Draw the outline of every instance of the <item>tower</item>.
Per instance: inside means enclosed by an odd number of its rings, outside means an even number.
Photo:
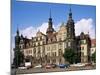
[[[14,55],[13,63],[17,69],[19,67],[22,62],[23,64],[24,58],[24,56],[21,51],[20,46],[20,42],[21,38],[19,34],[19,29],[17,28],[15,39],[15,42]]]
[[[15,39],[15,48],[19,46],[20,42],[19,30],[17,27],[17,29]]]
[[[66,22],[67,34],[66,47],[73,50],[75,55],[74,62],[75,63],[77,63],[77,50],[75,37],[75,33],[74,24],[74,20],[72,18],[72,12],[70,7],[69,11],[68,18],[67,24]]]
[[[47,35],[51,35],[54,31],[54,28],[52,26],[53,24],[51,16],[51,9],[50,11],[50,15],[48,23],[48,27],[46,33]]]
[[[67,29],[67,34],[68,32],[67,37],[70,39],[75,39],[75,33],[74,24],[74,20],[72,18],[72,12],[70,7],[68,20],[66,25]]]

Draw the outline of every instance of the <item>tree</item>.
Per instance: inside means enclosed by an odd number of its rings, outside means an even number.
[[[20,47],[19,49],[18,47],[14,49],[14,59],[13,63],[17,69],[24,61],[24,54],[20,51]]]
[[[95,51],[92,55],[92,61],[96,62],[96,53]]]
[[[75,63],[76,58],[77,58],[74,50],[72,49],[68,49],[66,48],[64,53],[63,56],[65,59],[65,61],[67,61],[71,64]]]

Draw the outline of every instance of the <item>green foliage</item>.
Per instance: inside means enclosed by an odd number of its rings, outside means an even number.
[[[13,64],[14,64],[16,68],[21,65],[22,62],[23,64],[24,60],[24,55],[20,50],[20,48],[16,48],[15,51],[14,56],[14,60]]]
[[[72,49],[65,49],[64,55],[62,56],[66,59],[65,60],[72,64],[75,63],[76,58],[77,58],[74,50]]]
[[[96,53],[95,51],[92,55],[92,62],[93,60],[96,64]]]

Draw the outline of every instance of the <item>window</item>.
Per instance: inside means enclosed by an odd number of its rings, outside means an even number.
[[[86,40],[84,40],[84,43],[86,43]]]
[[[19,46],[20,48],[22,47],[20,46]]]
[[[81,40],[81,44],[85,44],[86,42],[86,40]]]
[[[56,56],[56,52],[53,52],[52,55],[54,58]]]
[[[29,50],[29,54],[31,54],[31,50]]]
[[[38,40],[40,40],[40,37],[38,37]]]
[[[47,63],[50,63],[50,59],[49,60],[48,58]]]
[[[68,46],[70,47],[71,46],[71,42],[68,42]]]
[[[62,61],[60,57],[59,62],[61,65],[61,61]]]
[[[40,54],[40,50],[38,50],[38,54]]]
[[[81,50],[84,50],[84,47],[82,45]]]
[[[34,41],[36,41],[36,38],[34,38]]]
[[[45,53],[45,52],[44,48],[42,52]]]
[[[56,56],[56,52],[54,52],[54,56]]]
[[[69,32],[71,32],[71,28],[69,28]]]
[[[36,38],[36,41],[38,41],[38,38]]]
[[[28,50],[28,54],[30,54],[30,50]]]
[[[59,54],[60,57],[62,54],[62,50],[60,48],[58,52]]]
[[[28,51],[26,49],[26,54],[28,54]]]
[[[40,40],[42,40],[42,36],[41,35]]]
[[[50,46],[48,46],[47,48],[48,52],[50,50]]]
[[[59,45],[62,45],[62,43],[59,43]]]
[[[66,38],[66,36],[64,36],[64,41]]]
[[[63,33],[66,34],[66,32]]]
[[[40,45],[44,44],[43,43],[43,41],[40,41]]]
[[[81,56],[84,56],[84,54],[85,53],[81,52]]]
[[[47,56],[50,56],[50,53],[47,53]]]
[[[94,49],[92,49],[92,51],[93,53]]]
[[[59,43],[59,48],[62,49],[62,43]]]
[[[55,50],[56,50],[56,45],[53,45],[52,49]]]
[[[59,41],[61,41],[61,38],[59,38]]]
[[[31,55],[32,54],[32,50],[30,50]]]
[[[38,41],[38,45],[40,45],[40,43]]]
[[[70,34],[67,36],[70,37]]]
[[[34,55],[35,57],[36,55],[36,49],[35,48],[33,49]]]
[[[53,63],[56,63],[56,59],[53,59]]]

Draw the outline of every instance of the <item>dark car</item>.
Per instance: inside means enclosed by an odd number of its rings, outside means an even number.
[[[67,64],[59,64],[58,66],[61,68],[67,68],[71,65]]]

